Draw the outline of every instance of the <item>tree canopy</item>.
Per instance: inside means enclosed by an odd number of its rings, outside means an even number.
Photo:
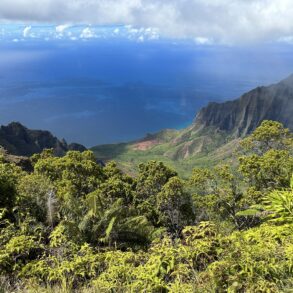
[[[105,167],[100,166],[91,151],[69,151],[64,157],[54,157],[51,150],[30,157],[34,170],[29,173],[12,164],[0,160],[0,292],[290,292],[293,286],[293,160],[292,133],[278,122],[264,121],[251,135],[242,141],[238,156],[233,158],[234,164],[225,163],[209,169],[195,167],[188,181],[179,178],[176,171],[160,162],[154,161],[140,164],[137,176],[130,176],[118,169],[115,162],[108,162]]]

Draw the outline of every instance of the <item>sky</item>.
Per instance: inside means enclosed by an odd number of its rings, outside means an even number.
[[[158,28],[163,36],[174,38],[192,38],[197,39],[201,42],[234,43],[273,41],[281,39],[291,40],[293,33],[293,24],[292,19],[293,9],[292,0],[167,0],[51,0],[0,0],[0,19],[4,22],[41,23],[57,23],[64,26],[71,24],[114,25],[125,24],[146,28],[153,27]],[[23,34],[29,33],[29,28]],[[90,35],[85,31],[85,35]]]
[[[50,130],[60,138],[85,144],[86,146],[132,140],[164,128],[182,128],[191,123],[199,109],[211,101],[223,101],[236,98],[257,86],[274,83],[293,73],[293,6],[290,0],[148,0],[8,0],[0,0],[0,124],[6,124],[12,121],[19,121],[30,128]]]

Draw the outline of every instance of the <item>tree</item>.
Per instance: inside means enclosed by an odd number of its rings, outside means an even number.
[[[255,154],[246,156],[239,157],[240,166],[239,164],[239,170],[243,175],[245,180],[248,182],[249,186],[253,186],[257,191],[262,191],[266,192],[275,189],[285,188],[289,186],[290,181],[290,177],[292,173],[293,169],[293,158],[287,150],[279,150],[271,149],[260,156]]]
[[[147,163],[139,165],[139,173],[136,179],[137,182],[136,187],[136,192],[134,201],[140,214],[145,215],[154,225],[158,225],[158,215],[156,209],[157,195],[162,189],[165,184],[173,177],[177,175],[175,171],[165,166],[162,162],[151,161]]]
[[[23,173],[20,168],[11,163],[5,163],[0,159],[0,209],[6,209],[10,211],[13,207],[15,204],[17,193],[16,187],[18,179],[21,178],[21,177]]]
[[[272,121],[264,121],[249,137],[243,140],[242,144],[243,150],[247,153],[239,157],[239,170],[243,176],[246,183],[249,184],[244,196],[247,202],[247,206],[243,206],[243,210],[236,214],[241,217],[252,218],[257,218],[261,219],[263,209],[262,205],[264,200],[267,196],[277,195],[282,190],[288,188],[290,184],[290,178],[293,171],[293,144],[292,135],[288,129],[284,128],[281,123]],[[276,202],[283,197],[276,196],[274,202]]]
[[[195,168],[192,170],[192,174],[190,178],[188,184],[192,187],[192,191],[201,196],[208,195],[215,191],[216,187],[216,184],[215,175],[212,170],[204,168]]]
[[[264,120],[259,127],[257,127],[251,135],[243,140],[241,143],[243,150],[254,153],[260,156],[267,152],[267,151],[271,149],[280,150],[285,150],[292,149],[293,144],[292,135],[289,129],[285,128],[280,122],[268,120]]]
[[[248,183],[251,188],[253,186],[256,191],[262,191],[266,193],[273,189],[284,188],[288,187],[293,169],[293,142],[292,135],[289,129],[284,128],[281,123],[273,121],[263,121],[261,125],[247,138],[242,141],[242,150],[247,153],[239,157],[239,171],[243,174],[244,178]]]
[[[56,189],[56,196],[60,204],[59,212],[62,217],[66,217],[67,220],[74,220],[78,221],[82,216],[83,210],[83,205],[82,203],[86,195],[96,190],[105,179],[102,168],[96,161],[95,157],[91,151],[85,151],[81,153],[77,151],[70,151],[63,157],[53,157],[46,154],[38,159],[34,165],[35,173],[44,176],[50,180]]]
[[[79,197],[83,196],[96,189],[103,178],[102,168],[96,161],[95,157],[91,151],[85,151],[81,153],[77,151],[70,151],[63,157],[57,157],[45,156],[45,158],[40,158],[35,164],[35,172],[38,174],[42,174],[47,177],[53,182],[57,182],[60,187],[70,186],[71,191],[75,193],[75,196]]]
[[[18,194],[17,199],[17,205],[21,207],[23,211],[27,214],[29,214],[39,221],[47,224],[48,216],[48,201],[50,201],[50,193],[55,189],[53,185],[48,178],[42,175],[33,173],[31,174],[27,174],[20,179],[17,185],[17,190]]]
[[[194,168],[191,176],[188,181],[188,186],[192,194],[193,202],[195,207],[196,213],[196,221],[198,222],[206,220],[211,220],[211,219],[215,220],[215,206],[218,198],[217,193],[217,185],[218,183],[216,179],[216,175],[214,169],[200,168]]]
[[[159,215],[159,219],[160,223],[166,227],[173,235],[178,236],[180,232],[184,226],[192,223],[195,217],[194,212],[191,196],[184,189],[184,185],[182,181],[177,177],[172,177],[163,187],[161,192],[158,195],[157,203],[157,207]]]

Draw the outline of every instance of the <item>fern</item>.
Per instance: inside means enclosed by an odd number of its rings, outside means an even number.
[[[100,241],[106,243],[104,242],[108,242],[110,240],[110,236],[114,226],[116,219],[116,217],[113,217],[110,221],[105,232],[105,237],[100,238]]]
[[[293,221],[293,189],[289,189],[291,190],[285,190],[279,191],[277,190],[270,193],[265,199],[264,203],[266,207],[267,210],[272,213],[268,216],[272,220],[270,221],[285,222],[292,223]]]

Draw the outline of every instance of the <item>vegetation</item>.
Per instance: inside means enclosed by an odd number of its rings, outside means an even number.
[[[293,135],[278,122],[264,121],[252,135],[242,141],[240,153],[232,160],[238,164],[224,164],[211,168],[194,168],[191,176],[183,180],[176,171],[157,161],[144,162],[139,165],[137,176],[131,176],[120,171],[115,162],[110,162],[104,167],[99,165],[91,151],[78,152],[70,151],[63,157],[54,157],[52,150],[46,150],[42,153],[31,157],[33,171],[29,173],[2,158],[0,162],[0,292],[292,292],[293,281]]]
[[[125,143],[102,145],[96,146],[91,149],[94,153],[96,157],[106,162],[110,160],[115,160],[119,168],[125,172],[136,176],[138,172],[138,167],[141,162],[146,163],[151,160],[161,161],[167,166],[176,170],[180,177],[187,179],[195,166],[208,167],[212,167],[224,160],[229,161],[232,154],[238,145],[238,140],[224,132],[218,130],[213,127],[206,127],[202,129],[196,129],[197,125],[180,130],[165,130],[151,135],[147,135],[143,140]]]

